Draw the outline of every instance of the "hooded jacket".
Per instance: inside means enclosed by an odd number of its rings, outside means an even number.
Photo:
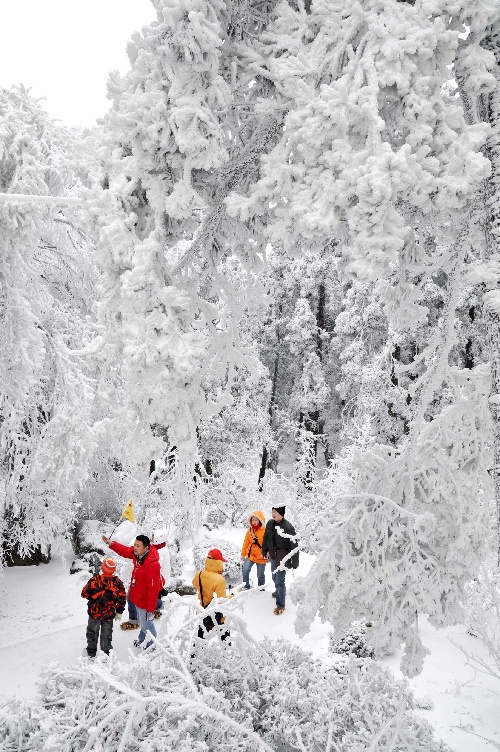
[[[262,554],[262,548],[265,531],[265,518],[263,512],[258,510],[252,512],[249,518],[249,526],[246,532],[241,552],[242,556],[257,564],[266,564],[266,560]],[[250,521],[251,517],[257,517],[261,523],[260,527],[255,531],[252,529]]]
[[[102,621],[108,621],[114,618],[116,613],[123,613],[126,602],[126,595],[123,583],[116,575],[106,576],[101,573],[92,577],[83,588],[81,594],[82,598],[88,599],[88,613],[91,618]]]
[[[141,557],[136,556],[133,550],[133,546],[125,546],[115,541],[110,541],[109,546],[112,550],[122,557],[132,559],[133,563],[133,568],[129,593],[130,600],[136,607],[144,609],[148,612],[155,612],[159,592],[162,588],[160,570],[159,555],[155,547],[151,545],[147,553]]]
[[[224,563],[219,560],[215,560],[207,557],[204,569],[197,571],[192,581],[193,586],[197,589],[200,603],[204,607],[208,606],[214,596],[221,598],[227,597],[225,579],[222,574]]]

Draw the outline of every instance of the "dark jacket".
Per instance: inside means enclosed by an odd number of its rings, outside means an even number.
[[[123,613],[126,602],[126,595],[123,583],[117,576],[106,576],[102,574],[98,574],[93,576],[87,583],[82,590],[81,596],[88,600],[88,613],[93,619],[103,621],[111,621],[117,613]]]
[[[136,607],[144,609],[148,612],[155,612],[159,592],[162,588],[160,569],[159,556],[155,545],[151,546],[146,554],[141,557],[137,557],[133,551],[133,546],[125,546],[115,541],[111,541],[108,546],[116,553],[125,558],[130,558],[133,562],[133,569],[129,593],[130,600]]]
[[[277,560],[278,565],[287,554],[298,546],[298,541],[282,536],[279,532],[283,532],[290,536],[296,536],[296,531],[292,524],[284,518],[278,523],[271,519],[267,522],[262,547],[262,555],[265,557],[269,552],[270,558]],[[284,564],[288,568],[297,568],[299,563],[299,555],[298,551]]]

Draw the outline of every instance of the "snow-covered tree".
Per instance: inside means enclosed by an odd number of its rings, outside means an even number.
[[[361,619],[373,622],[371,643],[379,655],[405,644],[402,668],[409,676],[419,672],[426,652],[418,634],[418,614],[427,614],[436,627],[460,623],[466,585],[479,566],[487,529],[484,501],[490,489],[488,483],[490,420],[486,400],[489,384],[487,365],[471,371],[454,371],[457,402],[446,408],[422,430],[416,447],[413,506],[409,506],[407,494],[408,463],[406,445],[401,449],[378,444],[352,449],[342,478],[344,487],[338,491],[337,472],[332,472],[330,500],[315,525],[312,543],[319,555],[309,575],[295,585],[294,598],[299,601],[298,633],[307,631],[316,613],[333,624],[338,635],[352,622]]]
[[[267,23],[266,3],[259,9],[237,4],[227,6],[218,0],[199,0],[192,2],[162,0],[156,3],[157,20],[134,36],[128,47],[131,69],[123,78],[113,73],[108,86],[114,104],[105,125],[109,156],[105,158],[94,214],[99,225],[98,263],[102,273],[100,319],[104,332],[100,348],[105,365],[116,364],[124,401],[108,426],[126,432],[137,465],[143,468],[168,445],[176,447],[179,456],[189,461],[197,456],[197,424],[231,403],[231,389],[236,368],[249,367],[250,360],[239,345],[238,329],[241,312],[255,294],[250,280],[238,293],[221,272],[220,263],[232,253],[240,259],[242,275],[260,265],[264,246],[253,239],[252,229],[226,215],[224,199],[235,186],[245,187],[259,166],[259,156],[275,136],[277,126],[264,115],[244,111],[252,76],[248,71],[239,78],[237,46]],[[208,371],[212,380],[224,384],[218,395],[205,393],[203,382]],[[153,425],[165,427],[162,436],[154,434]],[[252,96],[269,86],[258,84]]]
[[[0,342],[2,353],[0,372],[1,517],[5,552],[17,551],[23,556],[40,546],[46,551],[54,537],[64,532],[74,516],[74,493],[86,476],[86,467],[93,448],[90,426],[94,389],[90,371],[81,360],[72,356],[71,349],[81,347],[90,336],[88,317],[91,310],[94,273],[89,254],[91,241],[74,221],[59,207],[39,204],[2,202],[0,206],[0,296]],[[67,196],[79,188],[72,169],[74,134],[56,125],[38,103],[22,88],[0,91],[0,191],[7,194],[42,196]]]

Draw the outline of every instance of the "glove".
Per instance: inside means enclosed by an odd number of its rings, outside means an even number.
[[[116,613],[114,617],[114,620],[117,621],[121,621],[122,615],[121,613]]]
[[[147,612],[147,613],[146,617],[147,621],[152,621],[154,620],[154,616],[155,612]]]

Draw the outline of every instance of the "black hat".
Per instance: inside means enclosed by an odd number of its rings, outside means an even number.
[[[273,506],[272,509],[276,511],[283,517],[285,516],[285,512],[286,508],[285,506]]]

